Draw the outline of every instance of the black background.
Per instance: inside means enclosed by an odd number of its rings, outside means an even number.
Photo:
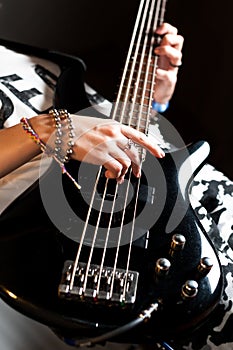
[[[232,111],[233,91],[232,87],[233,75],[233,56],[232,52],[233,32],[233,4],[232,0],[219,1],[215,0],[168,0],[166,15],[166,20],[178,28],[185,39],[183,51],[183,65],[179,72],[177,87],[166,116],[179,131],[186,143],[202,139],[210,142],[211,152],[209,161],[233,180],[233,164],[232,160],[233,132]],[[97,0],[32,0],[1,0],[0,5],[0,37],[6,39],[46,48],[53,49],[76,55],[82,58],[87,66],[86,81],[111,101],[114,98],[121,73],[139,3],[139,0],[121,0],[115,1]]]

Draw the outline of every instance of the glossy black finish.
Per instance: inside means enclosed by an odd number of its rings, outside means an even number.
[[[153,302],[159,301],[159,310],[153,314],[149,321],[118,338],[119,341],[138,343],[180,336],[184,331],[190,332],[205,321],[220,299],[222,288],[221,270],[218,258],[212,245],[189,203],[181,196],[179,184],[179,171],[185,159],[203,147],[203,141],[185,148],[166,155],[165,159],[157,160],[148,154],[143,165],[143,173],[140,193],[139,214],[147,205],[149,212],[147,219],[138,220],[134,231],[145,232],[133,243],[130,262],[130,269],[139,272],[139,279],[136,302],[126,307],[106,301],[99,303],[89,299],[75,301],[60,299],[57,293],[64,261],[74,259],[79,245],[59,231],[49,219],[41,201],[40,190],[37,182],[9,206],[1,216],[0,221],[1,232],[0,237],[0,296],[10,305],[21,312],[55,329],[59,334],[78,337],[98,335],[122,325],[134,319]],[[67,198],[75,213],[85,218],[87,208],[81,194],[68,179],[64,176],[63,183]],[[165,278],[157,278],[154,271],[157,258],[166,257],[172,262],[169,272]],[[196,280],[199,286],[197,295],[193,298],[181,298],[182,287],[186,280]],[[184,210],[184,217],[171,232],[166,233],[166,227],[175,205],[179,207],[179,212]],[[44,187],[51,191],[55,178],[59,176],[60,170],[54,165],[45,175],[42,181]],[[170,252],[172,237],[174,233],[182,234],[186,240],[183,250],[176,252]],[[213,266],[210,272],[204,277],[197,272],[200,259],[205,256],[211,258]],[[128,252],[128,243],[120,248],[119,268],[124,268]],[[106,265],[110,266],[115,256],[115,247],[108,248]],[[98,264],[102,254],[102,248],[95,248],[93,262]],[[62,215],[63,209],[55,197],[53,198],[55,210]],[[86,245],[82,252],[82,261],[87,261],[90,249]],[[68,165],[75,175],[79,163],[72,162]],[[115,227],[119,226],[122,218],[119,211],[114,220]],[[150,188],[155,188],[155,197],[152,204],[150,194]],[[131,215],[131,201],[127,208],[127,220]],[[104,215],[101,224],[104,228],[108,216]],[[131,178],[132,188],[136,187],[137,179]],[[149,229],[149,239],[147,225],[151,217],[153,224]],[[90,166],[89,172],[98,171],[95,166]],[[95,226],[96,213],[91,217]],[[164,185],[168,190],[164,199]],[[164,177],[156,176],[162,170]],[[80,231],[82,227],[78,226],[75,230]],[[64,221],[70,219],[64,216]],[[82,184],[85,188],[84,178]]]

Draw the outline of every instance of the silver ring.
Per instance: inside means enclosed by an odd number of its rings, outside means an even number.
[[[124,148],[123,151],[126,151],[131,149],[132,145],[134,145],[134,142],[130,139],[129,138],[127,144]]]

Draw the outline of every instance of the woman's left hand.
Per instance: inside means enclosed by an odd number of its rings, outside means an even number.
[[[182,36],[178,34],[178,29],[167,23],[163,23],[160,27],[157,28],[156,33],[162,37],[160,44],[156,47],[155,52],[156,55],[159,56],[158,61],[158,66],[156,72],[156,82],[155,86],[154,97],[155,101],[162,104],[168,102],[171,98],[174,92],[177,80],[178,69],[181,65],[182,61],[182,49],[184,40]]]

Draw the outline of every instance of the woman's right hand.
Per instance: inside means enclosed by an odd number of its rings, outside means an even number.
[[[140,177],[141,173],[141,159],[139,155],[137,146],[144,148],[150,152],[156,157],[161,158],[165,155],[161,148],[157,145],[155,141],[139,131],[129,126],[123,125],[113,120],[82,116],[72,115],[74,127],[75,135],[72,158],[80,161],[84,161],[91,164],[102,165],[106,168],[105,176],[108,178],[116,178],[117,182],[122,182],[131,164],[132,166],[132,171],[136,177]]]
[[[73,152],[71,158],[79,161],[83,161],[92,164],[104,166],[106,170],[105,175],[108,178],[115,178],[120,184],[124,179],[124,177],[131,165],[133,173],[136,177],[140,177],[141,173],[141,158],[138,151],[138,146],[143,148],[152,153],[155,157],[162,158],[165,154],[161,148],[156,143],[154,139],[147,136],[141,132],[131,127],[119,123],[111,119],[104,119],[86,116],[75,115],[71,115],[75,134],[74,140]],[[54,145],[56,129],[54,119],[49,115],[44,114],[30,119],[30,123],[43,142],[54,149]],[[63,136],[63,143],[66,144],[69,138],[68,135],[69,131],[67,123],[64,119],[62,123],[66,131]]]

